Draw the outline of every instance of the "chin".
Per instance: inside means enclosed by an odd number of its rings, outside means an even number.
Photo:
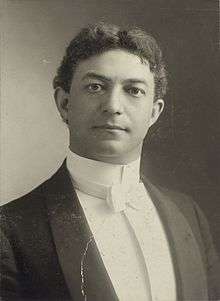
[[[136,159],[139,155],[135,152],[133,152],[124,145],[115,142],[113,143],[108,141],[108,143],[106,142],[98,145],[100,146],[98,147],[93,148],[94,152],[91,152],[92,148],[91,146],[90,150],[91,158],[96,160],[114,164],[126,164]]]
[[[119,141],[104,141],[100,143],[95,145],[95,153],[100,154],[102,154],[108,156],[115,156],[120,155],[124,153],[126,153],[126,148],[124,144]],[[92,149],[91,147],[90,150]]]

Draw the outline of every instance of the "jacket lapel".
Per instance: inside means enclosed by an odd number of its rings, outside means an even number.
[[[58,257],[65,279],[68,288],[73,300],[81,301],[86,299],[89,295],[89,300],[117,300],[116,295],[104,266],[88,225],[84,214],[75,191],[73,188],[71,180],[64,161],[63,165],[48,183],[45,193],[45,201],[47,208],[49,221]]]
[[[69,290],[73,300],[85,300],[82,291],[81,266],[79,259],[82,255],[85,248],[85,241],[88,241],[89,234],[85,223],[82,222],[82,216],[80,210],[79,203],[75,201],[77,198],[75,191],[71,187],[71,181],[64,167],[62,166],[58,173],[53,176],[53,181],[49,180],[48,191],[45,192],[46,198],[46,203],[51,230],[53,237],[55,246],[60,264]]]
[[[187,198],[182,196],[179,201],[180,195],[176,193],[171,200],[171,194],[162,193],[154,186],[147,181],[145,184],[157,210],[165,229],[168,241],[170,245],[170,251],[172,255],[175,270],[177,285],[177,300],[208,300],[207,289],[207,284],[204,266],[202,259],[200,241],[196,226],[193,207]],[[180,200],[181,207],[178,205]]]

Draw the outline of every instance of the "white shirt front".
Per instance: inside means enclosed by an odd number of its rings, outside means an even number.
[[[81,205],[99,251],[118,298],[122,301],[143,300],[148,301],[152,300],[151,293],[150,282],[145,260],[140,245],[140,241],[129,220],[129,215],[123,211],[115,212],[110,208],[106,200],[106,191],[114,184],[122,184],[128,187],[139,183],[139,177],[140,159],[137,160],[127,165],[119,165],[106,163],[81,157],[74,153],[69,151],[67,158],[67,167],[69,171]]]

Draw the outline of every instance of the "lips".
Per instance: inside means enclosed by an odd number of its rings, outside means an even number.
[[[101,125],[93,126],[94,129],[101,129],[110,130],[114,130],[127,131],[127,130],[126,128],[119,125],[107,124],[103,124]]]

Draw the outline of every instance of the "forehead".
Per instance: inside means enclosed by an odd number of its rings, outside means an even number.
[[[154,81],[154,76],[149,67],[149,63],[146,61],[142,61],[137,55],[130,53],[125,50],[116,49],[112,50],[109,50],[105,52],[91,57],[87,59],[80,62],[77,67],[74,74],[75,81],[85,79],[87,76],[87,74],[96,73],[105,76],[113,81],[117,80],[121,81],[133,79],[138,80],[136,79],[144,80],[150,83]]]

